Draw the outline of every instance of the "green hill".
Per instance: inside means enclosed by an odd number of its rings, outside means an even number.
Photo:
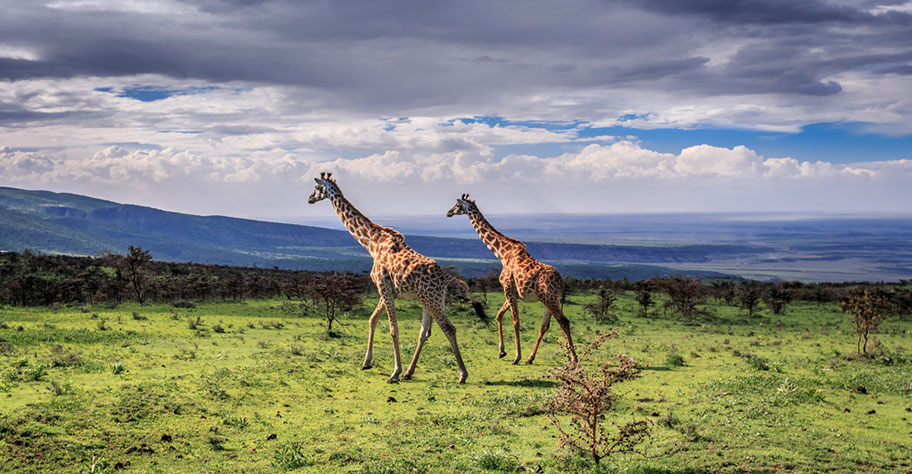
[[[73,194],[0,187],[0,250],[15,251],[30,250],[52,254],[95,255],[106,250],[123,254],[130,244],[149,249],[157,260],[314,270],[365,271],[371,267],[371,258],[347,232],[310,226],[267,222],[219,216],[201,216],[171,212],[141,206],[129,205]],[[529,242],[529,250],[533,255],[557,266],[565,275],[583,277],[643,279],[651,276],[687,273],[696,276],[720,276],[712,272],[683,272],[662,267],[661,262],[700,261],[708,250],[697,246],[666,248]],[[408,245],[446,265],[454,265],[467,274],[480,274],[499,269],[499,263],[478,239],[463,239],[417,236],[407,236]],[[726,248],[714,246],[713,252],[725,252]]]

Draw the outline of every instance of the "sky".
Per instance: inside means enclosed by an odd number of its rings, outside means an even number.
[[[462,193],[470,193],[483,211],[493,213],[828,212],[909,212],[912,195],[912,4],[903,0],[695,0],[431,2],[216,0],[0,0],[0,186],[68,192],[188,213],[303,220],[331,215],[330,209],[306,205],[315,175],[330,170],[349,199],[368,216],[442,215]]]

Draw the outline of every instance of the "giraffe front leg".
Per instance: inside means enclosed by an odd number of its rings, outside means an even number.
[[[431,317],[426,308],[423,312],[422,321],[417,346],[412,359],[408,367],[402,377],[403,380],[410,380],[412,377],[421,351],[425,343],[430,336],[431,332]]]
[[[460,374],[458,384],[464,384],[467,379],[468,373],[459,348],[456,337],[456,328],[445,315],[443,303],[438,307],[431,307],[430,311],[432,315],[449,341],[455,357]]]
[[[515,357],[512,363],[513,365],[517,365],[521,358],[520,326],[518,304],[515,296],[509,299],[512,320],[514,329],[515,347]]]
[[[373,360],[372,348],[374,340],[375,331],[379,318],[380,312],[383,307],[382,297],[378,302],[377,306],[371,315],[369,321],[369,333],[367,349],[361,369],[364,370],[372,368]]]
[[[509,299],[507,299],[502,306],[497,312],[495,317],[497,324],[498,329],[499,345],[499,357],[502,358],[506,355],[503,338],[502,323],[503,316],[506,311],[509,307]]]
[[[393,345],[394,359],[394,369],[387,383],[399,383],[399,376],[402,372],[399,342],[399,333],[394,300],[392,294],[392,289],[384,289],[382,300],[388,316],[390,328],[390,333]]]

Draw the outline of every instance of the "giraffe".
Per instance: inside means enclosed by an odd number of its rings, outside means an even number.
[[[561,303],[564,288],[561,276],[554,267],[537,261],[528,254],[525,244],[502,234],[487,221],[468,194],[463,194],[445,216],[466,215],[488,249],[496,255],[503,267],[499,280],[503,288],[505,301],[495,317],[497,323],[499,340],[499,358],[506,356],[503,339],[502,318],[507,309],[511,309],[515,338],[515,357],[512,363],[517,365],[521,358],[519,314],[517,299],[529,302],[541,301],[545,307],[538,337],[526,363],[531,364],[534,360],[541,341],[550,324],[550,319],[553,315],[560,325],[566,339],[571,359],[576,362],[577,358],[571,336],[569,321],[562,312]]]
[[[389,378],[388,383],[398,383],[400,374],[405,381],[412,378],[420,353],[431,332],[432,319],[436,322],[449,341],[455,356],[459,372],[459,384],[465,383],[468,374],[457,343],[455,327],[444,314],[446,290],[449,283],[458,282],[469,292],[468,286],[444,270],[433,260],[413,250],[405,243],[403,235],[393,229],[374,224],[351,204],[345,197],[330,173],[321,173],[320,178],[315,178],[316,186],[308,200],[310,204],[329,198],[335,211],[348,231],[369,253],[374,261],[370,276],[377,288],[380,299],[370,318],[368,344],[362,369],[372,368],[374,335],[381,309],[385,309],[388,317],[394,352],[394,369]],[[399,344],[399,335],[395,304],[395,296],[415,295],[423,309],[422,319],[417,346],[408,368],[402,373]],[[479,303],[473,303],[475,309],[481,319],[486,320]]]

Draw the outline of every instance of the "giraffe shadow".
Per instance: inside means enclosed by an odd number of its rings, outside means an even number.
[[[511,380],[489,381],[485,381],[483,385],[486,385],[520,387],[549,388],[557,386],[558,382],[551,380],[535,380]]]

